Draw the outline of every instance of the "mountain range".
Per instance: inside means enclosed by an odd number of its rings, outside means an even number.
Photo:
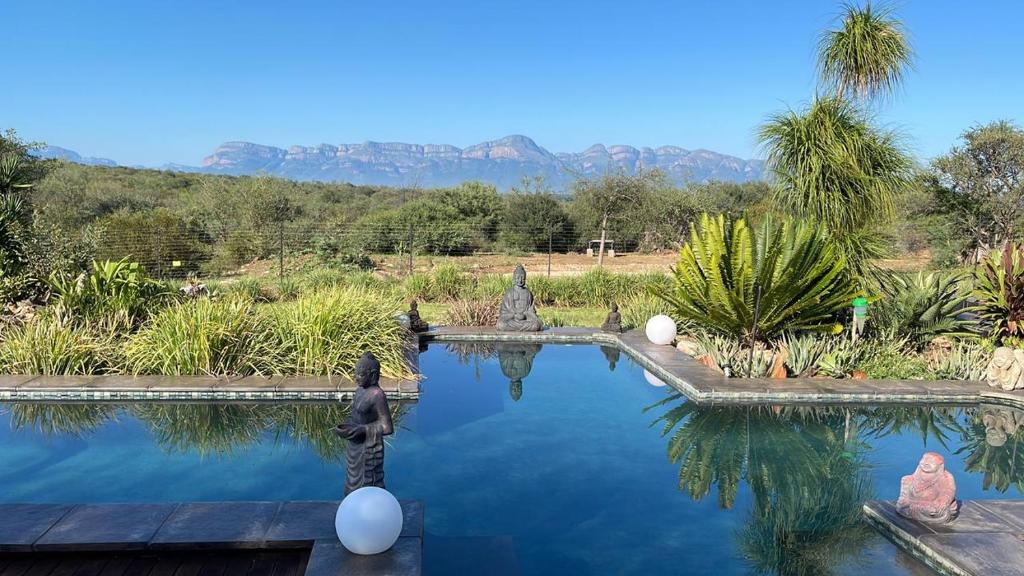
[[[262,173],[289,179],[311,181],[343,181],[358,184],[435,187],[453,185],[470,180],[489,182],[504,191],[520,183],[523,177],[543,176],[550,187],[565,190],[577,177],[590,177],[621,170],[630,173],[657,168],[677,183],[717,180],[740,182],[762,179],[765,165],[761,160],[747,160],[703,149],[689,150],[673,146],[655,148],[596,144],[581,152],[551,153],[526,136],[512,135],[463,148],[444,144],[421,144],[369,142],[354,144],[278,147],[239,141],[225,142],[204,159],[199,167],[171,164],[161,167],[170,170],[232,175],[249,175]],[[67,149],[49,147],[66,153],[65,159],[85,163],[106,163],[104,159],[82,158]]]

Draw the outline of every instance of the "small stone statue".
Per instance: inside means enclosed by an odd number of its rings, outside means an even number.
[[[621,319],[621,315],[619,312],[617,303],[612,303],[610,310],[604,323],[601,327],[601,330],[605,332],[622,333]]]
[[[429,326],[421,317],[418,310],[418,304],[416,300],[412,300],[410,303],[410,308],[407,314],[408,318],[409,318],[410,328],[413,332],[418,333],[429,331]]]
[[[935,452],[928,452],[923,455],[915,472],[902,478],[900,494],[897,504],[897,511],[902,516],[923,522],[946,523],[955,518],[960,508],[956,499],[956,487],[954,478],[944,467],[944,458]]]
[[[500,305],[497,326],[498,331],[535,332],[543,329],[543,325],[538,316],[534,304],[533,295],[526,286],[526,272],[522,265],[518,265],[513,274],[513,285],[504,294]]]
[[[355,370],[355,379],[358,386],[353,398],[350,414],[346,422],[337,426],[333,431],[339,436],[347,440],[345,496],[361,487],[372,486],[384,488],[384,436],[393,434],[393,424],[386,395],[379,385],[380,371],[380,363],[371,352],[365,352],[357,364]]]
[[[531,343],[499,343],[496,348],[500,367],[503,374],[510,380],[509,393],[512,400],[517,401],[522,397],[523,387],[523,381],[531,372],[534,359],[541,349],[541,344]]]
[[[1024,413],[1014,409],[999,407],[982,407],[980,414],[980,418],[986,432],[986,443],[993,447],[1001,447],[1005,445],[1009,438],[1016,434],[1024,422]]]
[[[990,387],[997,387],[1007,391],[1016,389],[1024,388],[1024,350],[1005,347],[998,347],[994,352],[993,358],[987,368],[987,381]]]

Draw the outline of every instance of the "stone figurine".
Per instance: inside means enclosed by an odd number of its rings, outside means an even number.
[[[503,374],[510,380],[509,393],[512,400],[517,401],[522,397],[523,387],[523,380],[531,373],[534,359],[541,349],[541,344],[533,343],[499,343],[496,348],[500,367]]]
[[[414,332],[419,333],[429,331],[429,324],[422,320],[418,310],[418,304],[416,300],[412,300],[410,303],[410,308],[407,314],[409,321],[409,328]]]
[[[1017,389],[1024,388],[1024,350],[1000,347],[994,351],[993,358],[987,368],[987,383],[992,387],[997,387],[1007,391]]]
[[[358,386],[353,398],[350,414],[346,422],[337,426],[334,430],[337,435],[347,440],[345,495],[365,486],[384,487],[384,437],[393,433],[393,423],[386,395],[379,385],[380,371],[380,363],[371,352],[365,352],[357,364],[355,370],[355,379]]]
[[[498,331],[533,332],[543,330],[543,325],[538,316],[535,307],[532,293],[526,286],[526,272],[522,265],[518,265],[513,274],[513,284],[504,294],[500,305],[497,326]]]
[[[605,321],[601,326],[601,330],[605,332],[622,333],[621,316],[619,312],[617,303],[612,303],[608,314]]]
[[[897,502],[897,511],[901,516],[924,522],[947,523],[956,517],[959,507],[956,497],[956,487],[954,478],[944,467],[944,458],[935,452],[927,452],[922,457],[914,474],[902,477],[899,498]]]
[[[617,347],[607,346],[599,346],[600,349],[605,358],[608,362],[609,370],[612,373],[615,369],[617,364],[620,359],[620,351]]]

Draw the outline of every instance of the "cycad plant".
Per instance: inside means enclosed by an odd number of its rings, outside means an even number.
[[[966,275],[959,273],[921,272],[908,279],[895,278],[898,287],[880,305],[879,324],[899,335],[909,338],[918,349],[939,335],[970,336],[975,323],[965,315],[969,294],[960,287]]]
[[[690,240],[682,247],[679,259],[673,270],[673,285],[670,289],[652,288],[653,293],[672,305],[674,316],[711,332],[752,341],[769,341],[787,331],[832,332],[842,328],[837,323],[838,314],[859,294],[859,288],[848,278],[845,259],[824,231],[806,222],[786,220],[777,225],[770,217],[756,230],[750,228],[745,219],[727,220],[724,216],[712,217],[704,214],[698,227],[691,225]]]
[[[1024,333],[1024,245],[1007,242],[1001,250],[995,250],[976,268],[974,296],[978,301],[977,314],[991,328],[991,334],[997,341],[1018,337]]]

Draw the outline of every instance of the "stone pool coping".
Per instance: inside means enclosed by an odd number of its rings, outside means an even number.
[[[404,526],[397,543],[387,552],[372,556],[360,556],[349,553],[337,540],[334,524],[338,501],[152,503],[137,504],[0,504],[0,553],[117,552],[154,550],[241,549],[295,549],[310,550],[305,576],[370,575],[420,576],[421,572],[424,509],[421,502],[403,500]]]
[[[500,332],[493,328],[471,327],[437,327],[419,335],[422,341],[451,342],[524,342],[574,344],[596,344],[616,347],[653,375],[684,394],[694,402],[709,404],[765,404],[788,403],[813,404],[862,404],[895,403],[976,404],[984,402],[1024,408],[1024,392],[996,391],[982,382],[945,380],[872,380],[797,378],[777,379],[755,378],[727,378],[719,372],[703,365],[673,346],[661,346],[650,343],[643,332],[635,330],[620,334],[604,332],[594,328],[552,328],[532,333]]]
[[[902,517],[896,512],[895,503],[891,501],[870,500],[864,504],[864,514],[869,522],[896,544],[932,567],[957,576],[1005,576],[1021,574],[1024,561],[1024,500],[975,500],[962,502],[959,517],[946,525],[930,525]]]

